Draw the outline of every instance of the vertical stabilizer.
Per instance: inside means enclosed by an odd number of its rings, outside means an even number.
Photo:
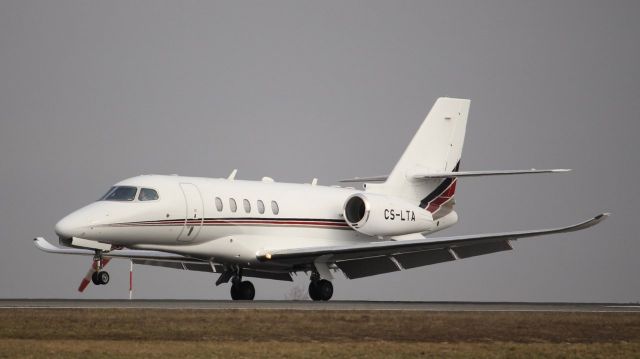
[[[455,178],[418,180],[412,178],[411,174],[418,172],[432,173],[457,171],[461,157],[470,105],[470,99],[443,98],[437,100],[385,182],[380,184],[367,184],[367,191],[392,194],[412,201],[434,213],[453,205],[453,196],[457,180]]]

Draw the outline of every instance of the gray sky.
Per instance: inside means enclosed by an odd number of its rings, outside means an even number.
[[[128,296],[128,261],[110,263],[111,283],[77,295],[76,287],[90,265],[90,259],[41,253],[32,245],[32,238],[41,235],[54,240],[53,224],[67,213],[99,197],[113,182],[142,173],[168,173],[220,177],[239,167],[238,179],[257,179],[268,175],[279,181],[302,182],[318,176],[321,184],[333,184],[339,178],[388,173],[437,97],[446,95],[473,99],[461,167],[466,170],[566,167],[575,169],[569,174],[460,180],[456,197],[460,223],[437,236],[550,227],[574,223],[603,211],[614,212],[609,221],[586,231],[515,242],[514,251],[352,281],[336,279],[334,299],[410,300],[640,301],[637,255],[640,249],[637,221],[640,114],[640,3],[636,1],[482,1],[307,2],[41,1],[0,1],[0,297],[69,298],[124,298]],[[214,275],[138,266],[134,273],[137,298],[228,298],[228,286],[213,287]],[[304,274],[294,284],[255,280],[257,299],[283,299],[293,286],[307,287]]]

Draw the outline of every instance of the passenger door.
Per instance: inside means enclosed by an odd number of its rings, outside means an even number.
[[[179,241],[192,241],[197,237],[203,223],[203,200],[200,191],[196,185],[189,183],[181,183],[180,186],[184,196],[186,212],[184,226],[178,238]]]

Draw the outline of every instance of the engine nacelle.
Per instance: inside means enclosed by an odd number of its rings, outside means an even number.
[[[362,233],[373,236],[396,236],[413,233],[419,233],[432,231],[436,226],[430,212],[412,203],[400,198],[379,194],[359,193],[353,195],[347,199],[344,206],[343,213],[346,222],[355,230]]]

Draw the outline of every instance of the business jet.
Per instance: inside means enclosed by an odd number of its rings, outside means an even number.
[[[593,226],[606,218],[609,213],[603,213],[581,223],[559,228],[434,238],[429,235],[455,225],[459,217],[454,209],[456,185],[459,179],[467,177],[568,172],[567,169],[488,171],[460,171],[460,163],[470,106],[468,99],[439,98],[389,175],[347,179],[344,183],[362,183],[362,189],[318,185],[316,179],[306,184],[278,183],[266,176],[260,181],[236,180],[236,169],[226,178],[204,178],[173,175],[143,175],[123,180],[112,187],[98,200],[64,217],[54,226],[61,248],[40,237],[35,239],[35,245],[41,250],[52,253],[93,256],[93,265],[78,290],[83,291],[90,281],[97,285],[108,284],[110,275],[103,268],[109,260],[124,258],[138,264],[219,274],[215,285],[231,282],[230,293],[233,300],[253,300],[256,290],[247,277],[286,281],[292,281],[292,273],[305,272],[310,278],[308,293],[312,300],[327,301],[333,296],[332,278],[340,270],[349,280],[511,250],[514,240],[580,230]]]

